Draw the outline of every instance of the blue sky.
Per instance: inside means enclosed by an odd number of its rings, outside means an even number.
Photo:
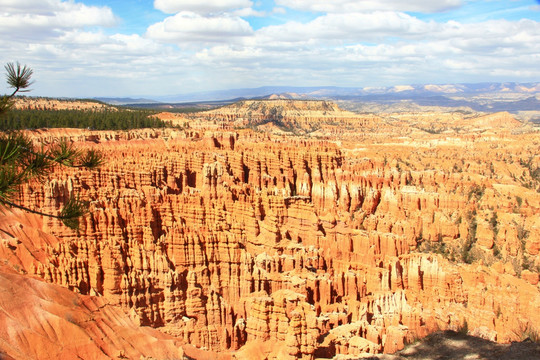
[[[160,96],[214,90],[272,85],[373,87],[416,84],[500,81],[540,82],[540,3],[532,0],[366,0],[153,0],[0,0],[0,62],[21,61],[36,70],[32,95],[82,97],[105,96]],[[2,83],[0,91],[8,92]]]

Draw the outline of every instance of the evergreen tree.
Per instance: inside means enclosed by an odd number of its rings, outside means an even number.
[[[95,168],[101,165],[103,161],[101,154],[94,150],[81,151],[75,148],[71,142],[62,140],[50,146],[36,145],[28,136],[18,131],[2,131],[0,135],[0,207],[15,207],[36,214],[59,219],[67,226],[74,229],[78,228],[80,219],[88,210],[88,204],[73,194],[58,214],[49,214],[15,203],[14,198],[20,186],[34,179],[41,180],[51,173],[55,166]],[[32,69],[18,64],[9,63],[5,66],[7,82],[14,91],[9,95],[5,95],[0,98],[0,117],[4,116],[13,107],[15,95],[20,92],[26,92],[31,84]]]

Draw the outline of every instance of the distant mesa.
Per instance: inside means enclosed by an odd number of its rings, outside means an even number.
[[[530,125],[526,122],[518,121],[514,115],[504,111],[490,114],[478,113],[471,110],[447,111],[443,113],[437,112],[436,106],[422,112],[414,111],[404,111],[397,113],[390,108],[388,113],[361,113],[342,109],[335,101],[314,100],[283,99],[281,95],[274,94],[267,99],[255,100],[243,100],[211,110],[186,114],[176,114],[165,112],[157,115],[161,120],[170,122],[174,125],[185,126],[192,128],[203,128],[213,124],[216,128],[234,130],[248,128],[259,131],[278,134],[303,135],[316,138],[323,137],[360,138],[369,133],[384,136],[410,135],[417,132],[419,136],[423,134],[453,134],[508,131]]]
[[[415,88],[409,85],[404,85],[406,86],[395,86],[392,88],[392,92],[396,92],[411,91]]]
[[[249,127],[265,131],[288,132],[298,134],[308,134],[317,132],[332,133],[343,130],[343,126],[347,126],[351,129],[374,124],[377,120],[377,116],[369,115],[360,115],[353,112],[340,109],[336,102],[319,100],[298,100],[282,99],[277,96],[271,96],[272,100],[246,100],[216,109],[194,115],[192,116],[231,124],[237,127]]]

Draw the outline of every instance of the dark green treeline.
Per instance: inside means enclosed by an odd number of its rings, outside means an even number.
[[[170,126],[154,116],[156,111],[149,110],[130,110],[126,109],[93,111],[73,110],[26,110],[12,109],[4,116],[0,117],[0,130],[14,130],[48,128],[86,128],[96,130],[124,130],[140,128],[160,128]]]

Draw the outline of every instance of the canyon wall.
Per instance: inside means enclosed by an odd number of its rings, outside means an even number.
[[[106,164],[95,171],[58,168],[47,182],[29,184],[20,190],[19,202],[54,214],[72,192],[90,200],[90,212],[76,232],[51,219],[43,219],[43,224],[24,225],[2,220],[3,260],[20,272],[33,275],[86,296],[96,296],[124,309],[135,323],[159,329],[186,344],[209,351],[230,352],[244,358],[330,358],[338,354],[394,352],[408,343],[439,329],[469,329],[470,333],[501,342],[519,340],[523,332],[540,330],[539,256],[540,246],[539,146],[536,134],[513,135],[509,133],[457,137],[427,133],[418,138],[404,136],[381,140],[377,134],[363,142],[274,135],[249,129],[217,130],[211,126],[206,129],[171,129],[122,132],[44,131],[33,135],[48,143],[61,136],[75,140],[79,146],[97,148],[105,154]]]

